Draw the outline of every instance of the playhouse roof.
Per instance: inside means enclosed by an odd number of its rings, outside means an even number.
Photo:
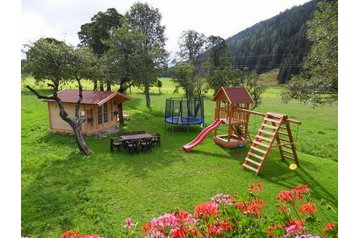
[[[249,93],[246,89],[245,87],[221,87],[217,92],[213,100],[216,101],[221,101],[225,100],[229,101],[230,104],[249,103],[254,103],[254,102]]]
[[[130,100],[130,99],[131,98],[124,94],[118,92],[98,91],[82,91],[83,99],[82,98],[81,104],[96,104],[99,106],[103,104],[113,98],[114,98],[119,102],[124,102]],[[77,102],[79,98],[79,94],[78,90],[62,90],[57,94],[61,101],[65,103],[77,103]],[[47,100],[50,101],[54,101],[52,100]]]

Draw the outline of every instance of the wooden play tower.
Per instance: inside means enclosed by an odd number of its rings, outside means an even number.
[[[247,90],[243,87],[221,87],[217,92],[213,99],[216,103],[215,114],[215,119],[222,119],[227,127],[227,134],[219,135],[217,133],[216,129],[214,139],[215,143],[227,148],[233,148],[246,145],[247,141],[248,131],[249,115],[248,110],[251,104],[254,102]],[[239,110],[244,108],[246,111]]]
[[[254,103],[247,90],[243,87],[221,87],[216,94],[214,98],[216,102],[215,115],[215,120],[221,120],[227,127],[227,134],[217,135],[217,129],[215,129],[215,135],[213,139],[217,144],[227,148],[233,148],[246,145],[249,137],[251,141],[251,145],[242,165],[244,169],[248,169],[254,172],[258,175],[259,174],[271,148],[275,147],[279,148],[281,158],[284,160],[288,159],[294,161],[295,165],[299,165],[295,144],[290,125],[290,123],[301,124],[300,121],[289,119],[287,115],[273,112],[262,113],[249,110],[250,104]],[[253,140],[251,140],[248,129],[249,117],[252,114],[264,117],[262,122]]]

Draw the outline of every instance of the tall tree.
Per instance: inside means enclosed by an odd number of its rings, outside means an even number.
[[[228,47],[225,40],[219,36],[214,36],[212,35],[207,38],[207,44],[206,48],[209,56],[207,62],[207,67],[209,68],[209,72],[211,70],[222,69],[226,67],[230,67],[231,65],[231,61],[229,60],[229,56]]]
[[[117,28],[113,33],[107,43],[110,49],[101,57],[102,66],[103,64],[105,74],[112,79],[114,83],[119,85],[119,92],[123,93],[133,85],[137,84],[139,79],[145,76],[148,64],[151,60],[151,58],[145,48],[145,42],[147,38],[145,35],[140,32],[129,30],[128,26],[125,23],[121,28]],[[124,124],[122,104],[119,104],[119,122],[122,126]]]
[[[146,106],[149,108],[151,104],[150,97],[150,91],[149,93],[150,86],[153,86],[160,75],[160,69],[164,67],[166,58],[165,43],[166,40],[164,34],[165,26],[161,25],[161,20],[162,16],[158,8],[151,7],[146,3],[142,3],[138,2],[133,4],[129,10],[126,14],[126,18],[128,21],[129,26],[132,31],[138,31],[142,33],[146,36],[145,43],[145,49],[147,52],[147,54],[151,56],[151,60],[147,62],[146,73],[143,78],[141,78],[139,82],[141,86],[143,86],[146,99]]]
[[[286,89],[288,90],[283,93],[283,100],[287,101],[291,99],[295,99],[307,103],[314,105],[324,104],[333,102],[338,99],[338,1],[325,1],[319,3],[313,18],[308,23],[307,37],[312,43],[311,51],[305,60],[303,71],[298,76],[293,78],[287,85]]]
[[[42,95],[31,87],[27,86],[28,89],[36,95],[39,99],[54,100],[57,104],[59,108],[59,115],[63,120],[69,124],[73,131],[78,147],[83,154],[87,155],[91,154],[86,144],[81,131],[83,120],[79,110],[81,101],[83,100],[82,91],[81,79],[89,74],[88,70],[95,56],[87,49],[81,48],[75,48],[53,38],[41,38],[32,45],[29,46],[29,49],[26,53],[27,62],[26,65],[26,71],[32,74],[36,81],[42,81],[49,80],[48,86],[52,88],[52,95],[48,96]],[[75,118],[70,118],[66,110],[63,103],[58,96],[59,85],[69,80],[76,80],[78,87],[78,99],[75,108]]]
[[[109,46],[104,43],[110,36],[114,30],[122,25],[124,21],[124,17],[120,14],[114,8],[110,8],[103,12],[99,12],[91,18],[91,22],[81,25],[81,30],[78,34],[81,44],[86,44],[90,46],[95,54],[96,54],[98,58],[108,51]],[[106,81],[107,86],[107,90],[110,91],[111,82],[101,79],[100,82],[100,90],[104,90],[103,81]],[[94,90],[97,90],[97,80],[94,79]]]
[[[194,96],[195,88],[195,81],[193,80],[193,76],[195,69],[194,65],[188,62],[180,62],[175,65],[175,66],[171,68],[171,76],[176,86],[175,91],[176,92],[178,91],[180,87],[184,89],[187,98],[188,97],[189,98]]]
[[[182,32],[182,33],[179,40],[179,56],[181,57],[182,61],[188,61],[192,64],[197,68],[198,67],[200,62],[199,60],[199,56],[204,52],[204,48],[206,41],[204,34],[199,33],[193,30],[189,30]]]

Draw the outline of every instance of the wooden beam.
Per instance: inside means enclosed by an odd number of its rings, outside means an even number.
[[[250,110],[243,109],[241,108],[236,108],[240,111],[246,112],[256,115],[265,117],[263,116],[267,116],[265,115],[267,114],[259,112]],[[297,120],[291,119],[287,119],[288,122],[291,122],[299,125],[303,122]]]

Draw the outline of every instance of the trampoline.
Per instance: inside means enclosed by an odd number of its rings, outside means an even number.
[[[165,123],[171,124],[182,125],[200,125],[204,123],[204,107],[203,98],[166,98],[165,119]]]

